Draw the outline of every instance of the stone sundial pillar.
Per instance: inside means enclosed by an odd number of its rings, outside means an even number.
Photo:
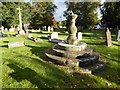
[[[68,32],[69,34],[67,39],[67,43],[70,44],[74,45],[77,44],[77,39],[76,35],[77,31],[77,27],[75,25],[75,21],[78,16],[79,15],[77,15],[73,13],[71,13],[70,17],[69,15],[70,19],[70,24],[68,28]]]

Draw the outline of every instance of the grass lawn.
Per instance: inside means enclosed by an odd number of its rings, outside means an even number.
[[[118,49],[119,46],[120,48],[120,43],[118,43],[115,39],[115,35],[112,35],[112,46],[108,47],[105,44],[105,39],[99,37],[104,37],[102,31],[84,31],[83,34],[83,40],[81,40],[87,43],[87,44],[101,54],[100,59],[108,62],[104,70],[94,75],[71,74],[66,72],[66,67],[64,67],[50,63],[45,60],[42,59],[39,54],[43,51],[54,45],[55,44],[51,43],[44,39],[41,39],[44,41],[38,42],[34,42],[28,39],[27,40],[27,36],[13,37],[15,36],[11,36],[17,32],[6,32],[9,36],[5,38],[0,38],[0,49],[2,58],[0,61],[2,64],[2,78],[2,84],[2,88],[120,88],[120,73],[117,71],[120,71],[120,68],[118,64],[120,63],[118,56],[119,56]],[[7,47],[8,42],[14,42],[16,41],[25,41],[25,46],[22,47],[10,48]],[[39,32],[30,32],[32,33],[34,37],[39,37],[43,35],[47,35],[51,33],[46,32],[41,33]],[[59,37],[62,37],[66,38],[67,34],[59,32]],[[93,37],[93,33],[97,33],[97,37]]]

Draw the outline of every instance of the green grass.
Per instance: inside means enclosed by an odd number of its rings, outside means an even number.
[[[65,71],[67,67],[64,67],[50,63],[45,60],[40,56],[42,56],[40,52],[44,51],[55,44],[51,43],[44,39],[40,42],[34,42],[28,39],[27,40],[27,36],[23,36],[17,37],[11,36],[17,32],[15,32],[9,33],[11,32],[6,32],[9,36],[5,38],[0,38],[1,43],[0,44],[0,49],[2,52],[2,88],[120,88],[120,81],[119,83],[120,77],[120,72],[119,74],[120,68],[118,64],[120,63],[120,62],[118,58],[118,47],[120,47],[120,43],[116,42],[114,38],[114,34],[113,37],[112,46],[108,47],[105,44],[105,38],[101,39],[98,37],[104,36],[102,32],[100,31],[86,31],[84,32],[83,33],[83,40],[81,40],[87,43],[87,44],[98,52],[100,53],[100,59],[108,62],[104,70],[94,75],[90,75],[70,74]],[[10,48],[7,47],[8,42],[14,42],[16,41],[25,41],[25,46],[22,47]],[[31,34],[35,37],[39,37],[43,35],[47,35],[51,33],[45,32],[41,33],[39,32],[35,32]],[[62,37],[67,38],[67,34],[59,32],[59,36]],[[97,32],[97,37],[93,37],[93,33]]]

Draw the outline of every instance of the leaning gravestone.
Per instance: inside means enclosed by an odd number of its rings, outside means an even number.
[[[118,32],[117,40],[120,41],[120,29]]]
[[[51,39],[58,39],[58,33],[57,32],[53,32],[51,35]]]
[[[82,40],[82,32],[78,32],[77,37],[78,40]]]
[[[23,46],[25,45],[24,41],[19,41],[21,42],[12,42],[8,43],[8,48],[11,48]]]
[[[106,36],[106,44],[108,47],[112,45],[111,37],[111,33],[107,27]]]

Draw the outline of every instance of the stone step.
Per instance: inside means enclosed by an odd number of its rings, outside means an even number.
[[[56,55],[58,55],[62,56],[66,54],[67,54],[68,52],[66,51],[54,48],[52,48],[52,51],[55,52]],[[81,56],[85,53],[89,54],[91,52],[87,51],[82,51],[78,52],[70,52],[68,53],[70,54],[74,55],[74,59],[75,58],[79,55],[81,55]]]
[[[68,69],[68,72],[71,73],[85,74],[94,74],[104,69],[104,68],[106,64],[101,62],[98,63],[92,66],[88,66],[83,68],[84,67],[81,67],[78,69],[77,70],[73,69]]]
[[[66,65],[67,58],[61,57],[54,55],[51,54],[46,52],[45,54],[50,60],[51,61],[56,64],[62,65]]]
[[[99,62],[99,56],[97,55],[93,55],[87,58],[83,58],[77,60],[79,60],[79,66],[82,67],[86,66],[93,65]]]
[[[46,52],[45,54],[50,60],[51,61],[54,63],[61,65],[63,65],[74,66],[79,65],[79,61],[76,59],[71,59],[63,57],[57,56],[53,54],[49,53],[51,52]]]
[[[50,57],[48,58],[52,60],[51,61],[57,64],[64,65],[68,65],[69,63],[69,67],[71,64],[73,66],[77,64],[78,62],[79,64],[79,66],[82,67],[87,66],[94,65],[94,64],[99,62],[99,56],[95,55],[88,58],[75,59],[69,58],[58,56],[55,54],[50,50],[49,52],[49,50],[45,53],[47,57]]]
[[[103,70],[106,64],[107,63],[100,62],[99,60],[99,62],[93,65],[89,66],[81,67],[89,71],[91,71],[92,74],[99,72],[101,70]]]

